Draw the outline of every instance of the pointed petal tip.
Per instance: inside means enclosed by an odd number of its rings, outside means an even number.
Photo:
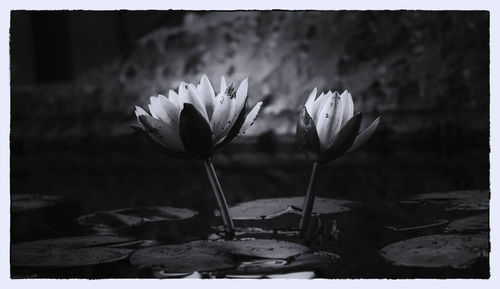
[[[135,113],[137,117],[141,116],[142,115],[150,115],[141,107],[136,105],[135,108]]]

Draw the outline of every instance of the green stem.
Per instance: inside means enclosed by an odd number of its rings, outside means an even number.
[[[300,236],[304,236],[305,233],[309,224],[312,212],[316,192],[317,178],[318,180],[319,163],[315,162],[314,161],[310,177],[306,195],[304,201],[301,219],[299,225]]]
[[[226,233],[231,237],[234,233],[234,226],[231,217],[230,218],[228,207],[221,187],[211,160],[212,159],[208,158],[203,160],[209,181],[216,198],[221,214],[224,223],[226,228]]]

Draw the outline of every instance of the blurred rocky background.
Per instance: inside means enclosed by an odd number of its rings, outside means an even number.
[[[382,115],[381,127],[361,150],[330,165],[321,184],[320,195],[366,200],[395,199],[414,193],[456,189],[489,189],[489,13],[479,11],[304,11],[200,12],[178,11],[12,11],[11,16],[11,97],[11,193],[61,194],[77,199],[82,205],[82,211],[140,205],[163,204],[206,210],[216,207],[201,165],[195,161],[178,161],[165,157],[146,139],[135,134],[129,126],[135,122],[134,105],[144,106],[150,96],[177,88],[180,80],[196,82],[205,72],[217,88],[222,75],[237,84],[245,77],[249,77],[250,104],[263,100],[264,109],[248,136],[223,149],[214,158],[230,203],[264,197],[300,195],[304,192],[310,163],[294,148],[295,122],[301,106],[312,89],[351,91],[355,102],[355,110],[364,112],[363,127],[377,116]]]

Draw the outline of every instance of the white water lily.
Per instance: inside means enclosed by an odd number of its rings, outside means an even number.
[[[244,79],[236,91],[232,85],[227,86],[224,77],[221,78],[220,90],[217,95],[207,76],[203,75],[199,84],[181,82],[177,92],[170,90],[168,96],[160,95],[151,97],[148,107],[151,115],[137,105],[135,111],[140,127],[145,131],[156,141],[164,146],[170,155],[180,157],[198,157],[203,158],[209,156],[215,148],[228,142],[242,134],[252,125],[259,113],[262,102],[257,103],[247,114],[247,105],[248,79]]]
[[[347,90],[342,93],[328,91],[327,93],[322,93],[317,97],[317,89],[315,88],[309,96],[299,117],[296,135],[298,144],[300,149],[308,158],[314,162],[310,176],[302,211],[302,216],[299,225],[300,234],[304,237],[311,222],[312,209],[314,202],[319,167],[321,163],[326,163],[336,159],[358,148],[368,140],[376,129],[380,121],[379,117],[363,131],[359,133],[362,116],[361,112],[354,114],[354,106],[352,96]]]
[[[315,88],[309,96],[305,104],[297,126],[297,140],[302,151],[310,158],[315,161],[324,162],[330,161],[354,150],[366,142],[371,136],[377,127],[381,118],[377,118],[370,126],[358,134],[359,129],[362,117],[361,113],[354,114],[354,106],[352,96],[347,90],[342,93],[328,91],[327,93],[322,93],[317,97],[317,89]]]
[[[203,75],[199,84],[194,84],[181,82],[177,92],[170,90],[168,96],[160,95],[151,97],[148,107],[151,114],[147,113],[143,108],[136,106],[135,112],[140,128],[144,131],[153,139],[164,147],[167,154],[173,157],[184,158],[196,158],[203,159],[204,166],[211,186],[216,198],[226,230],[227,237],[234,237],[234,227],[223,192],[210,157],[216,148],[229,142],[236,137],[245,133],[248,128],[253,124],[262,106],[262,102],[257,103],[247,114],[247,103],[248,79],[243,80],[236,91],[232,85],[227,86],[224,77],[221,78],[220,91],[216,94],[207,76]]]

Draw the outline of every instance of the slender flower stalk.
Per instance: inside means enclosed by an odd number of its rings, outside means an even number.
[[[225,226],[227,237],[231,238],[234,234],[234,226],[231,218],[229,212],[226,200],[214,168],[211,160],[212,159],[208,158],[203,160],[204,165],[206,170],[209,181],[216,198],[221,214]]]
[[[319,164],[324,164],[334,160],[357,149],[369,139],[378,126],[381,117],[378,118],[364,130],[360,132],[360,126],[363,114],[359,113],[354,114],[354,103],[351,95],[347,90],[342,93],[328,91],[327,93],[322,93],[317,97],[317,89],[315,88],[309,96],[303,108],[298,120],[296,133],[297,143],[300,149],[308,159],[314,162],[312,171],[304,203],[302,215],[299,227],[301,236],[305,233],[311,217],[315,195],[318,170]]]
[[[314,203],[315,196],[316,194],[316,190],[318,179],[319,168],[320,164],[318,162],[314,162],[313,165],[306,194],[304,201],[302,214],[299,226],[300,235],[303,236],[305,233],[310,220]]]

